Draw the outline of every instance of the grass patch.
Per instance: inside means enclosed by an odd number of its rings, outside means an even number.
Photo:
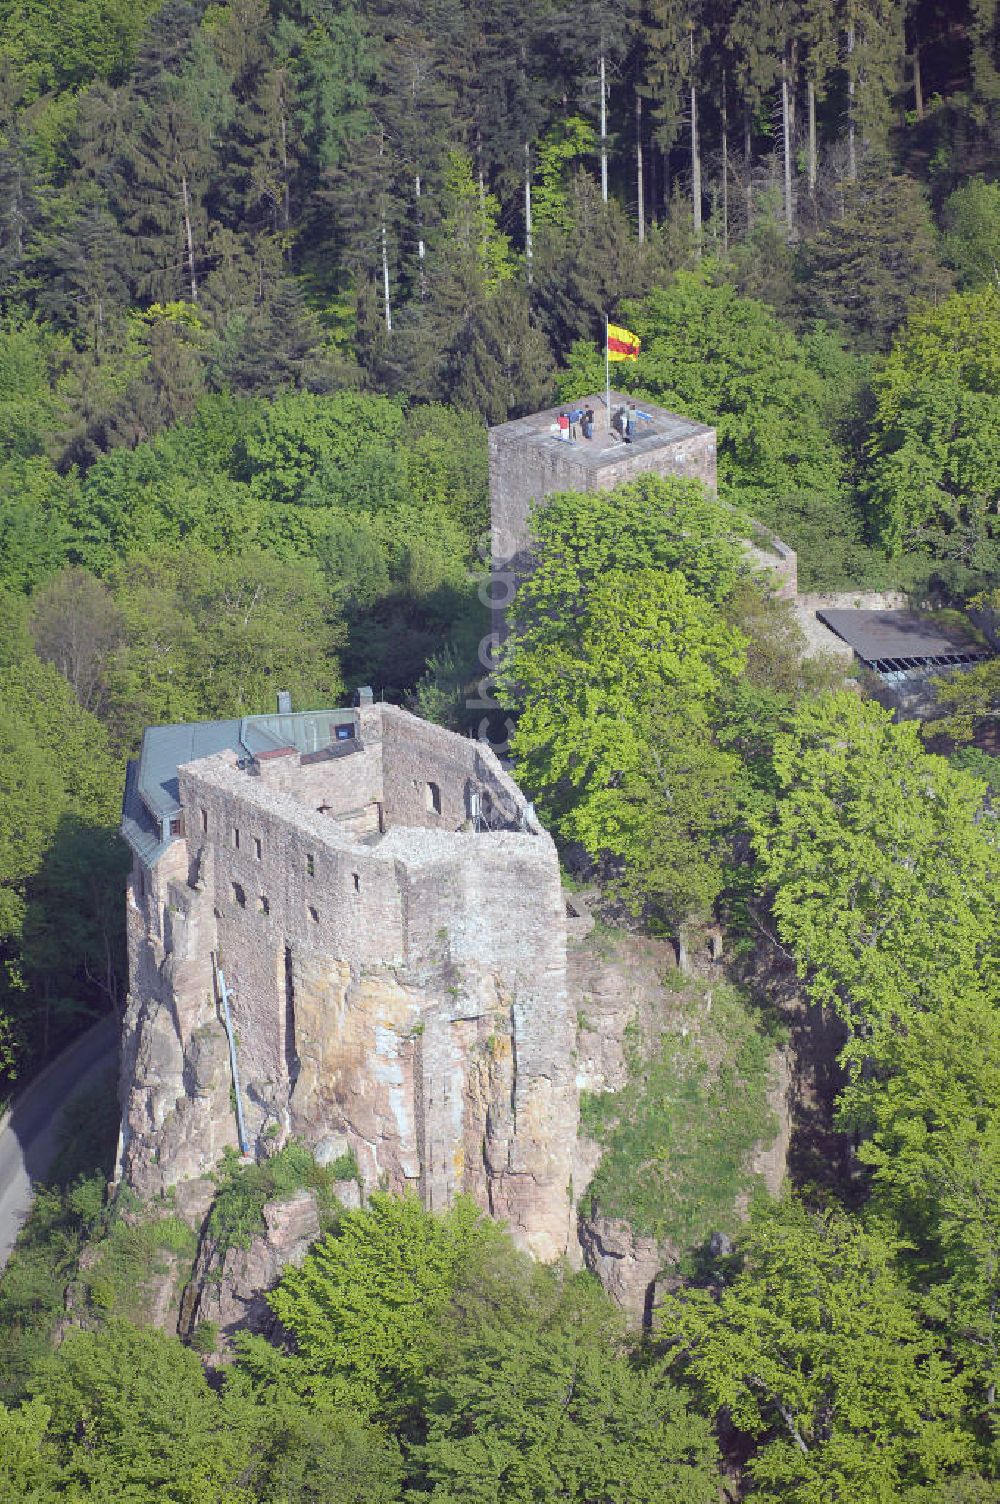
[[[630,1077],[621,1092],[584,1094],[581,1104],[582,1127],[605,1151],[586,1196],[595,1212],[626,1220],[637,1233],[671,1240],[683,1254],[699,1245],[714,1231],[735,1231],[737,1198],[756,1181],[748,1167],[753,1148],[772,1133],[776,1125],[766,1099],[770,1064],[775,1043],[734,988],[718,988],[713,992],[712,1009],[700,1018],[701,1041],[676,1029],[663,1033],[652,1050],[644,1052],[635,1032],[625,1038]]]
[[[259,1164],[244,1166],[232,1150],[227,1151],[215,1176],[219,1187],[210,1217],[209,1230],[221,1249],[232,1247],[248,1247],[254,1236],[265,1230],[263,1208],[268,1201],[286,1199],[300,1189],[310,1189],[316,1192],[321,1225],[325,1231],[336,1226],[341,1205],[334,1189],[339,1182],[359,1179],[359,1169],[353,1154],[347,1153],[328,1166],[318,1166],[308,1148],[293,1140],[276,1155]]]
[[[91,1256],[74,1281],[74,1301],[79,1310],[82,1302],[86,1313],[100,1319],[123,1317],[141,1325],[149,1316],[150,1281],[174,1268],[177,1293],[190,1277],[197,1248],[197,1234],[180,1218],[168,1212],[165,1216],[156,1205],[142,1210],[137,1221],[127,1214],[139,1208],[132,1198],[120,1194],[104,1216],[100,1238],[91,1242]]]

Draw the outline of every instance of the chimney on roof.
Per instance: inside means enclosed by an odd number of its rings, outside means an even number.
[[[292,710],[291,694],[287,691],[280,691],[277,695],[277,713],[280,715],[291,714]]]
[[[373,705],[373,689],[369,686],[361,686],[356,692],[357,705],[362,708]]]

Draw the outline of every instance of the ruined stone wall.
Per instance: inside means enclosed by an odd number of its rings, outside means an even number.
[[[224,1038],[213,993],[211,959],[216,953],[230,989],[248,1131],[258,1153],[280,1146],[292,1133],[322,1152],[328,1143],[352,1148],[367,1186],[418,1187],[428,1207],[442,1208],[462,1189],[505,1219],[523,1244],[547,1259],[566,1251],[571,1229],[568,1191],[578,1096],[572,1074],[573,1024],[566,991],[565,929],[556,853],[550,838],[530,818],[528,832],[473,832],[465,821],[464,787],[490,785],[522,813],[525,801],[490,752],[399,712],[375,708],[366,747],[387,730],[381,751],[387,807],[410,808],[392,784],[405,789],[433,772],[442,796],[442,829],[424,828],[421,819],[360,841],[293,794],[297,757],[267,759],[257,770],[240,768],[233,753],[223,753],[184,767],[179,778],[187,835],[162,858],[147,905],[129,907],[131,995],[123,1087],[122,1174],[142,1194],[206,1172],[235,1138]],[[319,771],[353,767],[351,789],[375,790],[367,752],[304,766],[310,800],[317,795]]]
[[[596,472],[593,489],[609,490],[650,472],[666,478],[673,476],[698,479],[711,493],[717,490],[716,432],[713,428],[684,438],[674,441],[667,452],[661,450],[645,451],[624,445],[613,467]]]
[[[480,742],[461,737],[390,706],[380,707],[383,747],[385,813],[388,828],[399,826],[457,831],[470,815],[470,794],[488,795],[485,804],[487,812],[496,813],[497,821],[518,826],[518,811],[526,805],[522,794]],[[434,810],[431,784],[437,792],[440,811]]]
[[[347,751],[332,757],[317,756],[315,761],[300,762],[299,756],[294,753],[259,761],[256,774],[266,786],[285,790],[294,801],[317,812],[325,806],[333,813],[359,810],[381,801],[383,781],[380,739],[364,743],[364,751]]]

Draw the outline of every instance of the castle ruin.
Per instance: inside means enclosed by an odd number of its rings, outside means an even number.
[[[366,1188],[415,1189],[429,1209],[442,1209],[461,1191],[509,1224],[514,1238],[538,1257],[551,1260],[569,1249],[572,1223],[572,1159],[579,1118],[573,1059],[575,1020],[566,989],[566,920],[555,845],[490,749],[389,706],[368,704],[354,710],[288,714],[147,730],[141,756],[130,768],[122,830],[134,854],[127,901],[131,989],[123,1035],[120,1178],[144,1196],[212,1170],[227,1146],[240,1147],[220,992],[220,971],[231,1009],[247,1150],[261,1156],[297,1136],[325,1161],[351,1150]]]

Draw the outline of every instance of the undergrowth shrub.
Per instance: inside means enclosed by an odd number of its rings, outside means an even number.
[[[733,987],[715,988],[710,1009],[701,1011],[697,1032],[674,1029],[662,1033],[651,1050],[644,1050],[635,1028],[625,1032],[628,1081],[620,1092],[584,1093],[581,1103],[582,1128],[603,1147],[604,1153],[584,1200],[597,1213],[626,1220],[637,1233],[671,1241],[681,1254],[697,1248],[713,1231],[733,1231],[738,1218],[738,1200],[755,1182],[749,1163],[755,1146],[773,1134],[776,1124],[766,1096],[775,1040]]]
[[[345,1154],[328,1166],[318,1166],[307,1146],[293,1140],[274,1156],[258,1164],[243,1166],[234,1151],[228,1149],[215,1176],[219,1187],[210,1217],[209,1232],[221,1250],[230,1247],[248,1247],[254,1236],[264,1231],[263,1208],[268,1201],[285,1199],[301,1188],[316,1191],[321,1225],[327,1231],[336,1225],[341,1203],[334,1193],[335,1183],[359,1178],[358,1165],[352,1153]]]

